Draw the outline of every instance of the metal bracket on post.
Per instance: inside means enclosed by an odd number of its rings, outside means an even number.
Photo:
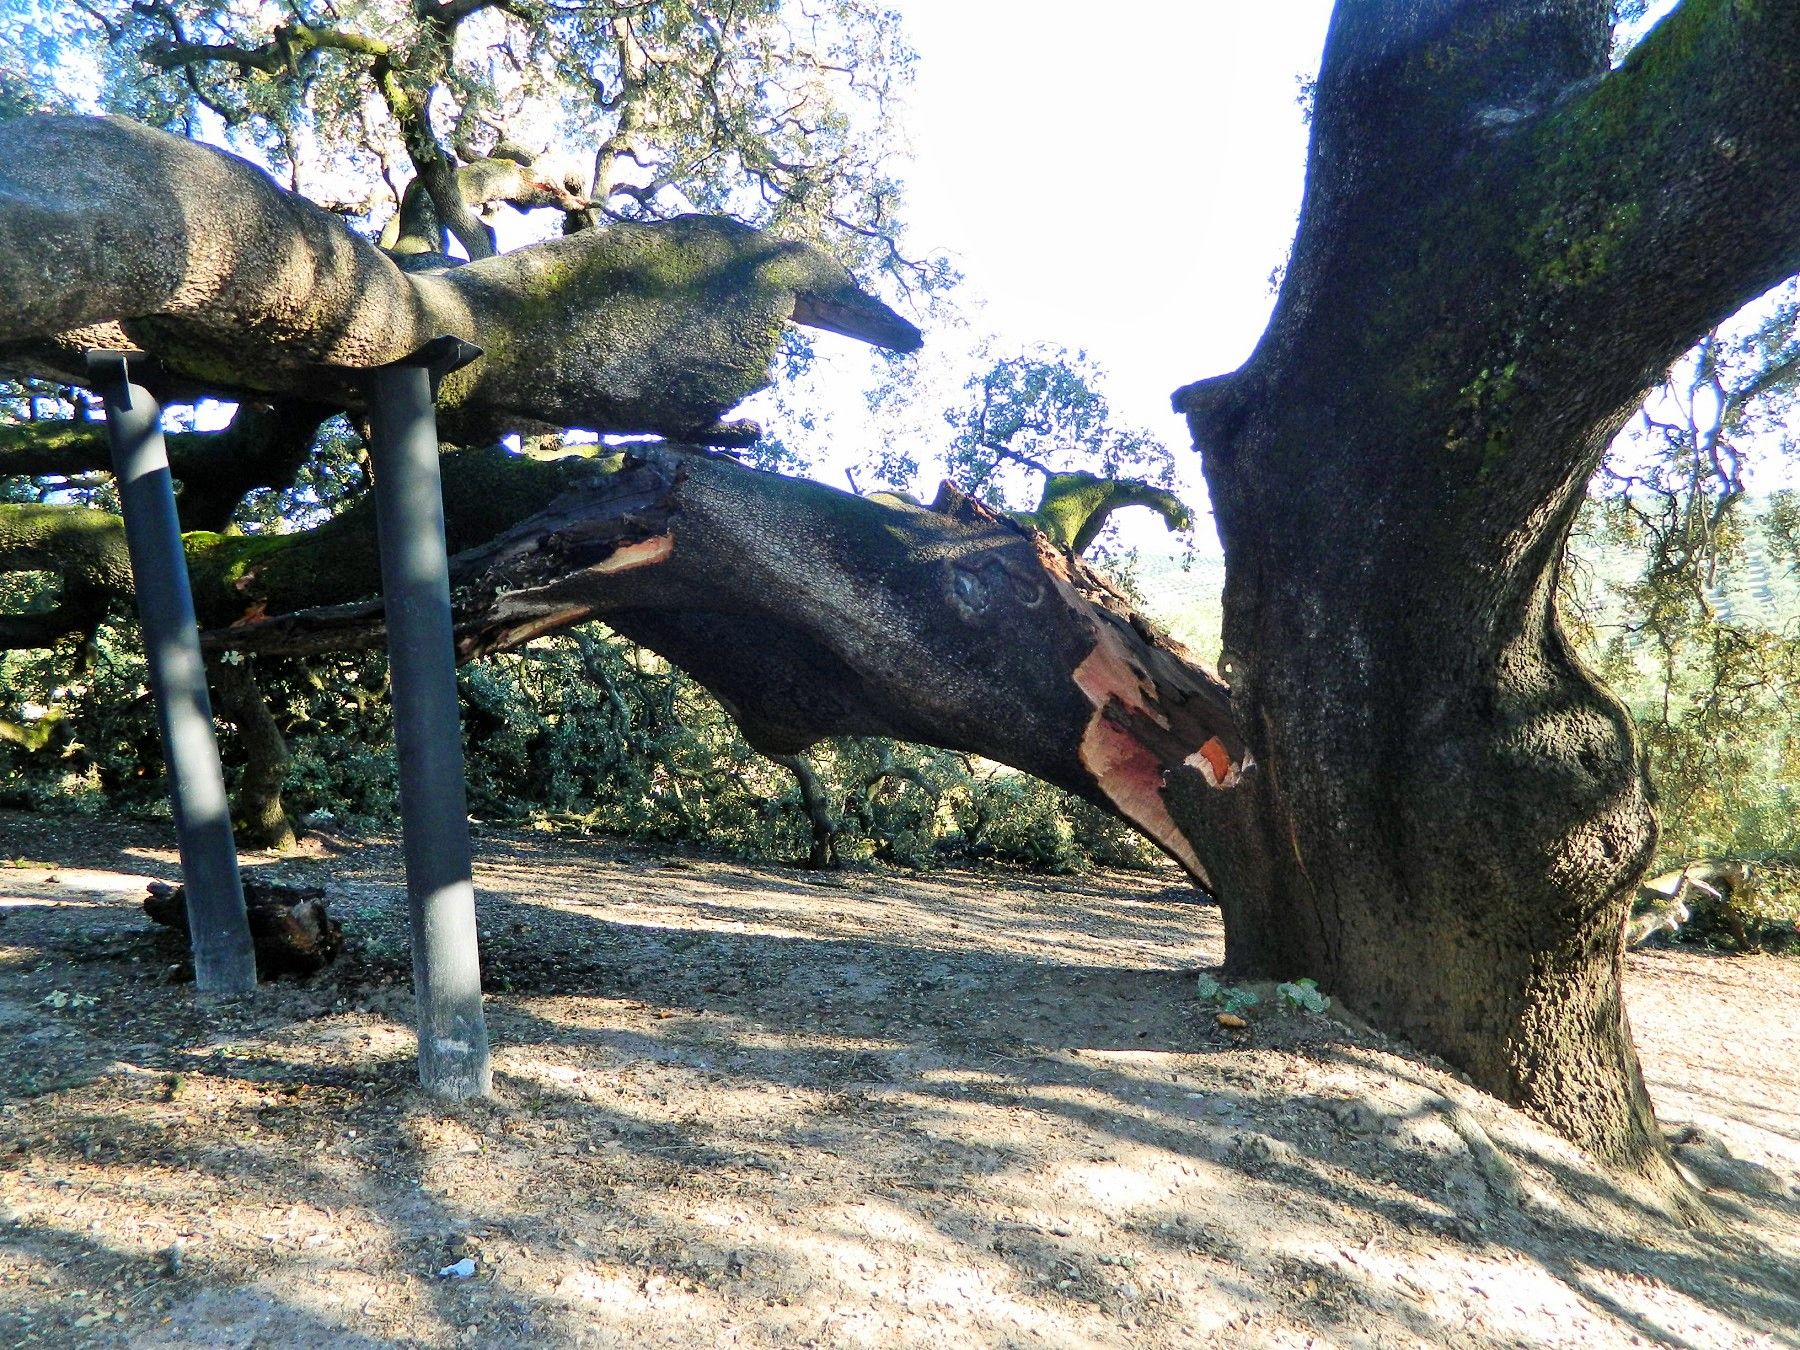
[[[491,1088],[488,1040],[482,1002],[463,758],[458,704],[434,397],[436,381],[481,354],[479,349],[455,337],[440,337],[403,360],[366,372],[377,523],[387,624],[417,1011],[421,1084],[438,1098],[454,1101],[487,1095]]]
[[[132,362],[142,354],[91,349],[86,360],[92,385],[103,399],[140,620],[162,740],[184,881],[197,992],[210,995],[243,993],[256,988],[256,968],[174,496],[157,400],[133,379]]]

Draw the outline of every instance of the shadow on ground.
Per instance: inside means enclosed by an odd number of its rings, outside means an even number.
[[[492,832],[480,840],[480,907],[497,1074],[494,1101],[440,1108],[414,1088],[397,850],[377,845],[280,869],[330,886],[356,947],[328,976],[208,1007],[168,980],[180,957],[106,876],[9,868],[0,895],[0,1342],[67,1345],[1292,1345],[1753,1344],[1790,1344],[1800,1320],[1799,1204],[1772,1188],[1727,1198],[1717,1231],[1683,1230],[1565,1147],[1401,1048],[1312,1015],[1260,1009],[1248,1034],[1226,1032],[1194,997],[1192,973],[1219,959],[1217,919],[1156,876],[1062,881],[1000,873],[826,878],[699,858],[669,866],[614,847]],[[1664,1113],[1695,1121],[1791,1183],[1800,1106],[1781,1060],[1797,1011],[1767,989],[1740,990],[1728,965],[1673,958],[1642,970],[1632,1007]],[[156,833],[123,825],[106,842],[57,840],[57,863],[169,877],[173,859]],[[1767,1014],[1766,1029],[1726,1008],[1739,1051],[1723,1066],[1683,1039],[1682,1003],[1740,997]],[[476,1261],[468,1282],[432,1277],[462,1254]],[[0,855],[38,857],[25,838],[7,838]]]

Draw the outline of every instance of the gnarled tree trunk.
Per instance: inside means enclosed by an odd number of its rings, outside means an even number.
[[[292,757],[249,659],[229,652],[225,657],[207,662],[209,680],[216,697],[218,714],[236,729],[244,761],[232,807],[233,821],[239,842],[250,847],[283,850],[295,848],[297,836],[281,796]]]
[[[1261,773],[1229,799],[1172,784],[1174,814],[1194,840],[1226,910],[1230,967],[1285,978],[1309,974],[1372,1020],[1462,1067],[1485,1089],[1532,1110],[1605,1157],[1654,1169],[1660,1148],[1620,1001],[1622,923],[1656,837],[1641,751],[1626,712],[1580,665],[1557,622],[1554,600],[1561,551],[1587,479],[1613,435],[1667,366],[1711,324],[1800,267],[1800,6],[1689,0],[1617,70],[1608,73],[1609,5],[1578,0],[1423,0],[1402,4],[1341,3],[1318,84],[1314,141],[1300,234],[1270,330],[1245,368],[1178,393],[1202,452],[1227,554],[1224,674]]]

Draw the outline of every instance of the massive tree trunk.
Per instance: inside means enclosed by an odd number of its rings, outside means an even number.
[[[1656,836],[1640,747],[1626,713],[1577,660],[1555,617],[1556,569],[1585,484],[1613,434],[1672,360],[1716,321],[1800,267],[1800,5],[1689,0],[1618,70],[1607,73],[1608,4],[1571,0],[1351,2],[1338,6],[1321,75],[1302,227],[1271,327],[1243,369],[1178,393],[1202,453],[1228,558],[1223,669],[1260,773],[1229,798],[1171,784],[1175,816],[1194,840],[1226,911],[1229,966],[1244,973],[1314,977],[1366,1016],[1466,1070],[1481,1087],[1537,1113],[1605,1157],[1654,1169],[1660,1147],[1620,1001],[1622,922]]]

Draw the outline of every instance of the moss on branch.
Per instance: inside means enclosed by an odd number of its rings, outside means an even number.
[[[1553,324],[1579,311],[1584,340],[1603,322],[1612,343],[1642,335],[1673,357],[1725,314],[1800,268],[1800,199],[1792,169],[1800,159],[1800,7],[1733,0],[1685,0],[1612,71],[1566,100],[1526,134],[1521,143],[1519,248],[1531,287]]]
[[[405,274],[376,246],[239,159],[120,119],[36,117],[0,124],[0,291],[15,301],[0,348],[0,366],[35,374],[45,362],[44,346],[73,331],[111,323],[176,377],[211,387],[358,405],[360,371],[407,356],[446,332],[472,341],[487,354],[445,382],[442,397],[447,420],[467,441],[544,425],[694,438],[766,381],[783,324],[791,318],[900,351],[919,346],[919,330],[860,288],[843,267],[813,245],[770,237],[730,220],[698,216],[590,230],[436,274]]]
[[[240,535],[194,530],[183,536],[197,615],[204,627],[223,627],[269,614],[358,600],[375,594],[380,584],[373,501],[363,500],[312,531],[277,535]],[[0,617],[0,647],[44,647],[70,632],[89,630],[103,615],[108,603],[129,604],[134,590],[122,522],[116,515],[77,505],[0,504],[0,572],[50,571],[63,580],[63,602],[53,611]],[[448,453],[443,460],[447,535],[452,553],[474,546],[540,510],[578,481],[604,475],[607,466],[577,457],[542,462],[513,455],[498,447]]]
[[[132,594],[131,566],[119,517],[75,505],[0,504],[0,573],[45,572],[55,576],[60,586],[56,604],[47,609],[0,615],[0,649],[27,649],[47,647],[72,634],[92,631],[105,616],[110,603]]]
[[[1170,531],[1192,528],[1192,519],[1187,507],[1172,492],[1141,481],[1110,479],[1082,472],[1049,474],[1036,512],[1014,514],[1019,522],[1040,530],[1058,546],[1078,556],[1089,548],[1115,512],[1133,506],[1148,507],[1161,516]]]
[[[364,57],[388,56],[392,49],[384,40],[355,32],[310,25],[297,21],[277,26],[272,41],[258,45],[164,42],[150,45],[143,53],[146,62],[157,69],[172,70],[207,64],[224,63],[270,75],[292,72],[304,56],[317,51],[334,51]]]
[[[94,584],[126,595],[132,590],[130,565],[119,517],[81,506],[26,504],[0,504],[0,571],[54,571],[78,576]]]
[[[84,421],[57,420],[0,424],[0,476],[72,476],[110,468],[110,455],[103,424]]]
[[[227,427],[214,431],[167,434],[165,440],[172,475],[179,485],[178,508],[184,529],[223,529],[246,494],[262,487],[280,488],[289,484],[306,460],[319,427],[330,411],[317,406],[285,401],[272,407],[245,402]],[[111,454],[104,422],[65,420],[0,425],[0,476],[70,476],[111,470]]]
[[[224,627],[247,619],[361,599],[374,595],[379,588],[379,560],[373,499],[365,498],[313,530],[291,534],[246,536],[196,532],[184,536],[198,616],[203,627]],[[497,446],[451,452],[442,458],[442,470],[447,543],[452,555],[480,544],[541,509],[576,482],[604,473],[604,468],[579,457],[542,461],[515,455]]]

